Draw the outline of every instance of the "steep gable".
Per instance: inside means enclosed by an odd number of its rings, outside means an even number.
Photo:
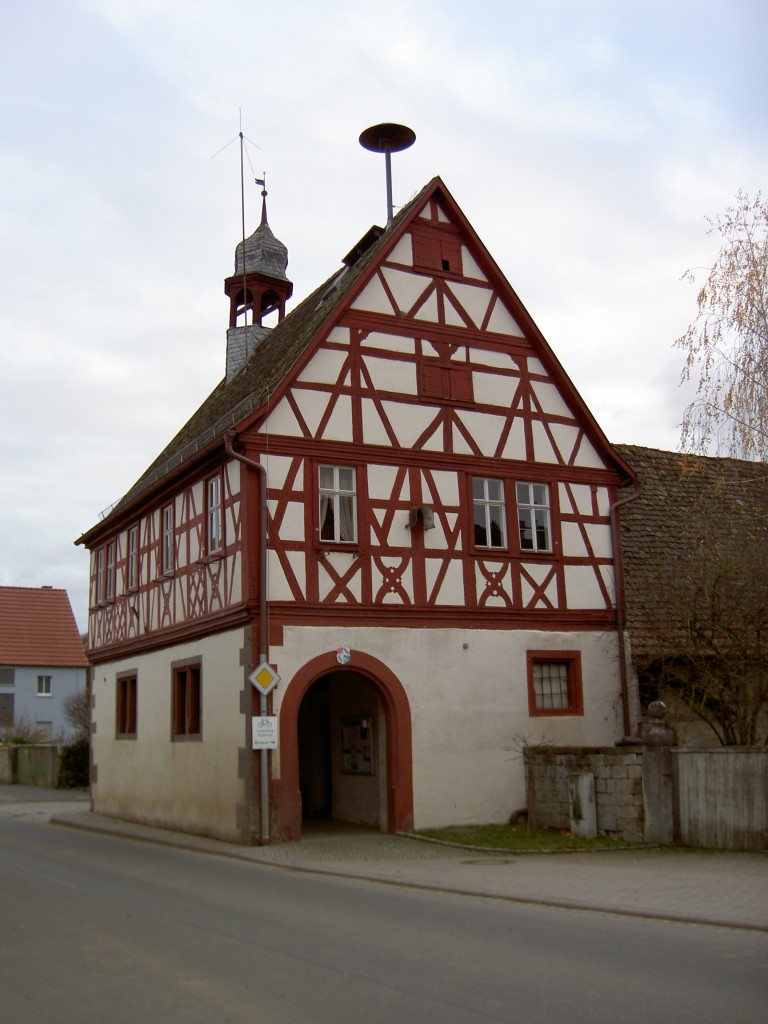
[[[258,346],[242,371],[230,381],[222,381],[112,511],[120,514],[136,500],[208,452],[220,447],[225,431],[261,422],[269,414],[268,428],[297,436],[322,435],[348,440],[344,391],[350,370],[341,354],[351,329],[366,332],[365,346],[369,351],[362,382],[371,399],[355,416],[368,425],[357,441],[495,457],[632,475],[608,442],[541,333],[441,180],[436,177],[398,213],[388,230],[372,229],[350,253],[343,266],[285,317]],[[290,393],[292,386],[311,388],[316,384],[341,391],[309,424]],[[388,395],[413,395],[406,433],[394,426]],[[478,412],[482,413],[484,438],[479,446],[475,437]],[[444,406],[437,418],[424,404],[432,398]],[[102,530],[103,522],[79,539],[87,543]],[[310,369],[308,364],[322,348],[322,359]],[[396,366],[398,353],[408,357]]]
[[[495,458],[628,475],[531,318],[442,183],[436,178],[383,236],[356,279],[352,281],[272,396],[264,430],[290,436]]]

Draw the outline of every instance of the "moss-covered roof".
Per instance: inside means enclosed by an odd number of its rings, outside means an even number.
[[[661,632],[672,636],[681,625],[686,612],[687,590],[702,583],[703,573],[717,565],[741,571],[765,559],[768,536],[768,464],[671,452],[629,445],[614,446],[637,475],[640,484],[638,497],[620,510],[621,538],[624,572],[627,625],[636,658],[642,659],[652,647],[658,650]]]
[[[234,427],[252,412],[262,407],[313,339],[324,322],[331,316],[382,249],[387,245],[400,224],[430,186],[431,182],[401,210],[387,230],[371,229],[365,237],[374,241],[351,265],[342,266],[286,316],[267,336],[254,352],[241,372],[227,382],[224,378],[115,507],[115,511],[137,498],[140,494],[195,454],[209,447],[229,429]]]

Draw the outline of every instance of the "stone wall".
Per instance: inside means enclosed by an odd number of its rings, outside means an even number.
[[[569,829],[571,821],[569,798],[569,780],[575,774],[588,772],[594,776],[595,800],[598,832],[635,842],[643,841],[645,817],[643,799],[643,746],[619,747],[531,747],[525,749],[529,815],[536,826]]]

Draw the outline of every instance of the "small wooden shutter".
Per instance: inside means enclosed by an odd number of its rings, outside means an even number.
[[[468,366],[455,366],[451,368],[451,396],[455,402],[470,403],[474,401],[472,373]]]

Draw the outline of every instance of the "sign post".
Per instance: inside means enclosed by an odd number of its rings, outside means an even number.
[[[260,750],[260,779],[261,801],[261,830],[262,836],[268,835],[268,831],[265,827],[269,812],[268,785],[268,750],[277,747],[277,718],[268,714],[267,696],[276,687],[280,680],[280,675],[263,659],[248,677],[252,684],[259,693],[259,717],[252,720],[252,737],[253,749]],[[264,738],[270,727],[266,725],[262,726],[258,723],[267,722],[271,719],[274,723],[274,743],[264,743]],[[260,741],[257,745],[257,731],[261,733]]]

